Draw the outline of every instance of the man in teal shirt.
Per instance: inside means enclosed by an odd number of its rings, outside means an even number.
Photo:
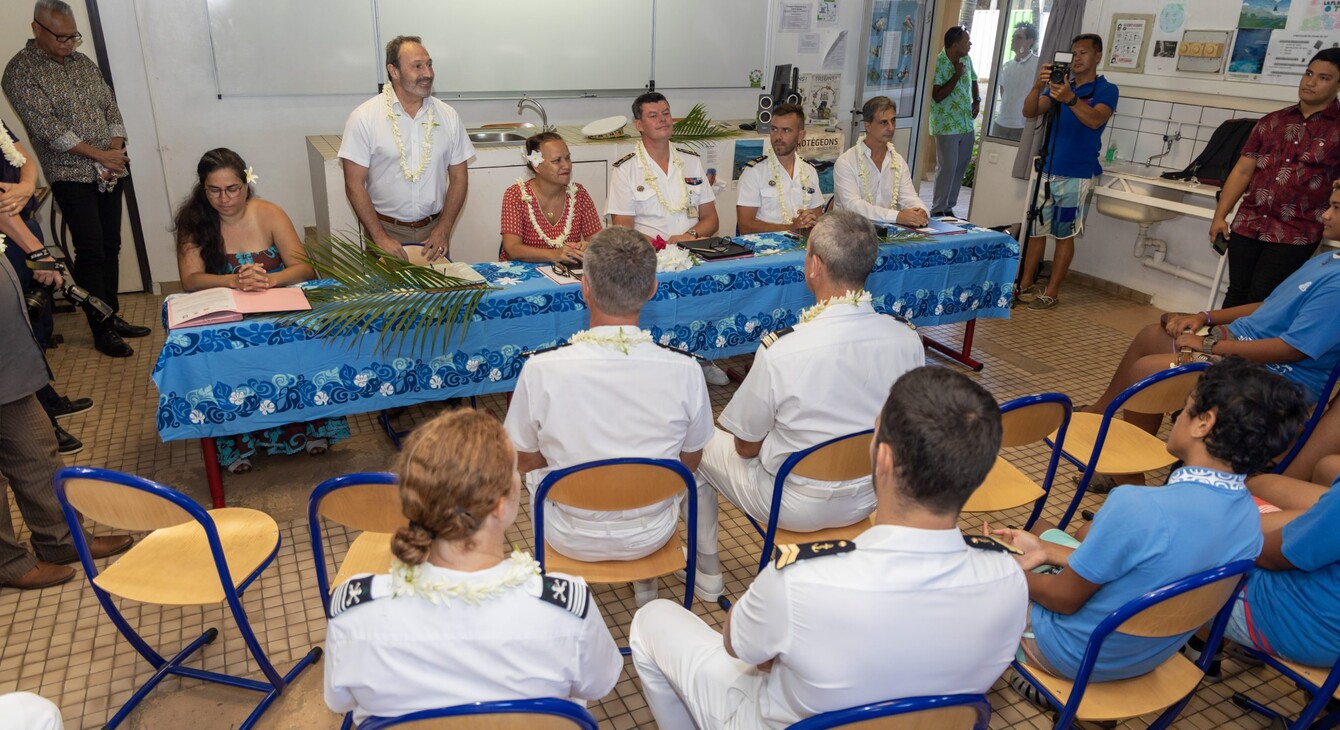
[[[948,29],[944,37],[944,48],[937,57],[929,118],[931,135],[935,138],[937,163],[931,216],[953,216],[963,178],[972,155],[974,132],[974,120],[980,111],[981,102],[976,75],[968,54],[972,44],[968,31],[959,25]]]

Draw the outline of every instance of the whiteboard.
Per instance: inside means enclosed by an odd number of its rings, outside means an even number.
[[[586,92],[600,90],[628,90],[644,88],[651,76],[652,0],[508,0],[505,4],[467,0],[376,0],[377,29],[382,44],[398,35],[418,35],[435,62],[435,95],[445,97],[493,92]]]
[[[752,69],[764,70],[764,78],[771,78],[771,70],[765,67],[766,48],[770,21],[770,0],[656,0],[653,77],[657,88],[742,88],[750,86],[749,74]]]
[[[372,0],[322,0],[318,8],[304,1],[272,2],[264,0],[206,0],[219,95],[228,96],[352,94],[375,94],[380,64],[375,61]]]

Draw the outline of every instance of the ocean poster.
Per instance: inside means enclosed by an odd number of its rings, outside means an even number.
[[[1243,0],[1238,27],[1242,29],[1284,29],[1292,0]]]
[[[1272,30],[1265,29],[1243,29],[1238,31],[1228,69],[1229,74],[1257,75],[1262,72]]]

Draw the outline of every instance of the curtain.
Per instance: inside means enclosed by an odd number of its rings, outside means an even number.
[[[1081,33],[1081,27],[1085,10],[1086,0],[1054,0],[1039,54],[1042,64],[1050,63],[1056,51],[1068,52],[1073,38]],[[1024,127],[1017,150],[1012,170],[1013,177],[1024,180],[1030,177],[1033,158],[1038,152],[1044,132],[1039,126],[1046,117],[1037,117]]]

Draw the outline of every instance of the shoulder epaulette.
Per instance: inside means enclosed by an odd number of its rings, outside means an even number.
[[[612,162],[613,167],[618,167],[634,157],[636,153],[635,152],[631,152],[626,155],[620,158],[613,163]]]
[[[520,357],[525,358],[554,351],[570,345],[572,343],[564,342],[553,346],[522,352]]]
[[[679,348],[671,345],[661,343],[657,341],[653,340],[653,344],[666,350],[705,362],[709,360],[702,356],[684,349]]]
[[[1015,546],[1005,542],[993,536],[970,534],[964,534],[963,537],[966,544],[971,547],[982,550],[1022,555],[1024,552]]]
[[[743,166],[747,168],[752,167],[766,160],[768,155],[763,155],[747,161]]]
[[[787,544],[777,546],[774,556],[776,569],[780,570],[798,561],[806,560],[814,558],[851,552],[856,550],[856,544],[849,540],[835,540],[798,544]]]
[[[912,330],[916,331],[917,326],[906,317],[889,312],[885,312],[884,315],[891,317],[905,325]]]
[[[793,327],[788,327],[783,329],[770,332],[766,334],[761,338],[760,343],[764,348],[768,348],[782,337],[795,331]]]
[[[331,619],[352,608],[389,595],[389,585],[384,581],[376,581],[377,576],[373,574],[361,574],[350,578],[334,588],[332,592],[329,607],[329,614]]]
[[[701,156],[698,152],[688,148],[674,148],[681,153],[691,155],[697,157]]]
[[[535,596],[543,601],[559,607],[580,618],[585,618],[590,607],[590,588],[583,580],[546,575],[541,577],[539,594]]]

